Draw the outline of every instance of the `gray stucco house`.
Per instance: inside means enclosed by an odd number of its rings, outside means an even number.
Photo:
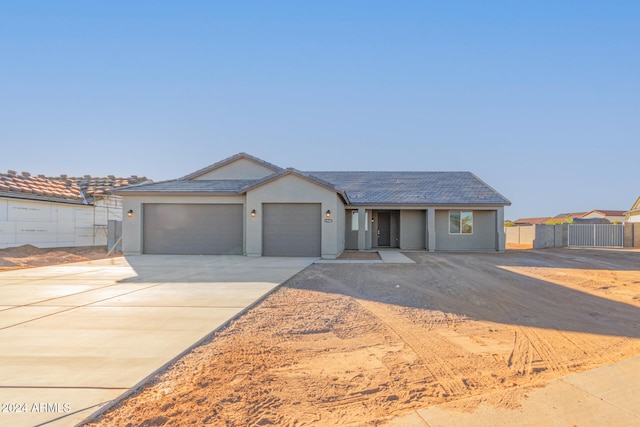
[[[290,168],[284,169],[245,153],[240,153],[178,179],[133,186],[116,191],[123,197],[123,250],[125,254],[236,254],[252,256],[306,256],[336,258],[345,250],[374,250],[378,248],[397,248],[405,250],[480,250],[503,251],[505,247],[504,228],[504,206],[511,205],[507,199],[470,172],[304,172]]]

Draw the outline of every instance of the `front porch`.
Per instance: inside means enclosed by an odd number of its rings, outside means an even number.
[[[354,250],[363,251],[380,249],[423,250],[431,251],[440,250],[500,250],[504,247],[503,208],[490,208],[462,209],[455,207],[430,207],[421,209],[380,207],[376,208],[359,207],[346,209],[345,222],[345,250]],[[452,223],[456,218],[464,223],[464,227],[460,224],[457,229]]]

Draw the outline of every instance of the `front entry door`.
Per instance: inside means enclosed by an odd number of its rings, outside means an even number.
[[[390,246],[391,239],[390,238],[390,212],[379,212],[378,215],[377,245],[380,246]]]

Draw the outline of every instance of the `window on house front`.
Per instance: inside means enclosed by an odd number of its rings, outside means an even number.
[[[354,231],[358,231],[359,229],[359,218],[358,211],[354,210],[353,212],[352,210],[351,226],[351,230]],[[369,212],[365,211],[365,231],[368,231],[369,216]]]
[[[473,234],[473,212],[455,211],[449,211],[450,227],[450,234]]]

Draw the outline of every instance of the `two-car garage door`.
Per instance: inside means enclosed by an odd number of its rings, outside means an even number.
[[[239,204],[145,204],[143,212],[143,252],[147,254],[181,254],[204,255],[243,254],[243,206]]]
[[[183,254],[204,255],[243,254],[243,206],[239,204],[144,204],[143,213],[143,252],[147,254]],[[262,255],[267,256],[293,256],[316,257],[321,255],[321,205],[314,203],[272,203],[263,205],[262,214]]]

